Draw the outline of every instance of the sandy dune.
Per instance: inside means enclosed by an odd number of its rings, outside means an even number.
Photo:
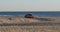
[[[26,18],[16,17],[0,17],[0,23],[18,23],[29,22],[39,22],[39,20],[33,19]],[[11,18],[11,20],[8,19]]]
[[[36,19],[25,18],[14,16],[16,17],[12,16],[14,17],[11,17],[7,16],[9,17],[4,16],[0,16],[0,23],[18,23],[29,22],[38,22],[47,21],[51,20],[49,21],[53,21],[57,22],[55,21],[60,22],[60,17],[40,17]],[[11,18],[11,20],[8,19]],[[48,20],[43,20],[46,19]],[[40,19],[41,18],[43,19]]]
[[[60,26],[0,26],[0,32],[60,32]],[[48,22],[48,21],[50,22],[50,21],[53,21],[53,22],[60,22],[60,17],[40,17],[40,18],[45,18],[43,20],[37,19],[37,18],[36,19],[22,18],[22,17],[6,17],[6,16],[0,16],[0,23],[26,23],[27,21],[29,23],[35,22],[36,24],[37,22]],[[46,18],[48,19],[47,21],[45,21]],[[11,20],[9,18],[13,18]],[[51,20],[49,21],[49,20]]]

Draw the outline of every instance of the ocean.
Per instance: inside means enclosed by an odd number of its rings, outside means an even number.
[[[7,17],[8,15],[17,16],[23,16],[29,13],[32,13],[32,15],[37,16],[60,16],[60,12],[0,12],[0,16],[4,15],[2,16],[6,15]]]

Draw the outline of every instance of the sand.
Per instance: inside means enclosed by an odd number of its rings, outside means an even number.
[[[1,17],[0,15],[0,23],[18,23],[29,22],[38,22],[40,20],[31,19],[27,18],[15,17],[9,17],[10,16],[6,17],[7,16]],[[12,19],[10,20],[9,18],[10,18]]]
[[[33,25],[32,26],[0,26],[0,32],[60,32],[60,26],[33,26]],[[13,17],[9,17],[9,16],[0,16],[0,23],[26,23],[27,22],[27,23],[33,23],[34,22],[36,23],[36,22],[48,22],[48,21],[50,22],[51,21],[51,22],[60,22],[60,17],[47,17],[45,16],[45,17],[38,17],[38,18],[44,18],[44,19],[48,18],[49,20],[45,21],[45,20],[39,20],[39,19],[29,19],[29,18],[17,17],[17,16],[14,17],[14,16]],[[9,18],[13,18],[10,21]],[[51,20],[49,21],[49,20]]]
[[[60,17],[40,17],[37,19],[27,18],[20,17],[14,16],[16,17],[12,16],[13,17],[5,16],[0,16],[0,23],[18,23],[29,22],[40,22],[45,21],[44,19],[48,19],[46,21],[50,21],[48,20],[55,22],[60,22]],[[40,20],[39,18],[44,18],[42,19],[44,20]],[[11,20],[8,19],[11,18]]]

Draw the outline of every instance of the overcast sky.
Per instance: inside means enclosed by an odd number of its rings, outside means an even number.
[[[60,0],[0,0],[0,11],[6,11],[10,10],[13,11],[11,10],[16,11],[16,10],[19,11],[23,11],[21,10],[27,11],[25,10],[29,11],[28,10],[34,11],[33,10],[37,11],[35,10],[40,11],[51,11],[49,10],[53,11],[51,10],[56,11],[58,10],[59,12],[60,8]]]

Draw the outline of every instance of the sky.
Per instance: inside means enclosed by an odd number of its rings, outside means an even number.
[[[0,0],[0,11],[60,11],[60,0]]]

